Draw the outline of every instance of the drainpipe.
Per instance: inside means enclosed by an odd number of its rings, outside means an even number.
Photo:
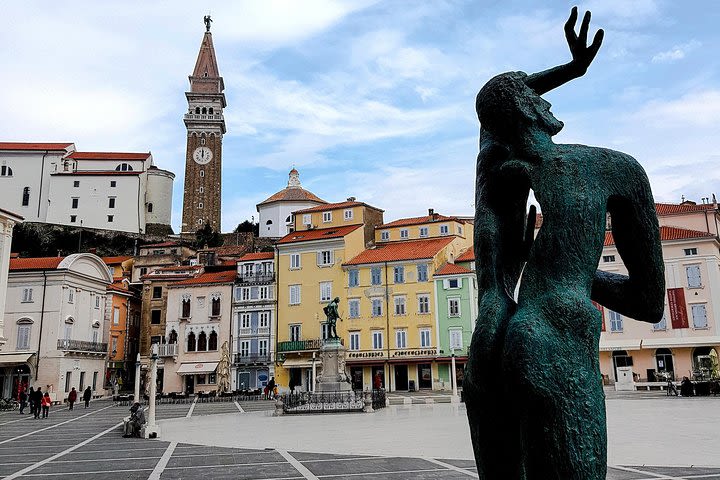
[[[43,270],[43,290],[41,311],[40,324],[40,330],[38,340],[38,344],[36,364],[35,380],[36,382],[38,378],[40,358],[41,346],[43,327],[45,308],[46,291],[47,281],[47,274],[45,270]]]

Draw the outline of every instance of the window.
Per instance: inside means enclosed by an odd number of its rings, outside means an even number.
[[[147,206],[147,211],[148,213],[152,213],[153,211],[153,203],[148,203]]]
[[[140,275],[143,276],[147,274],[147,267],[141,267],[140,270]]]
[[[449,233],[449,229],[448,225],[441,225],[440,228],[440,234],[443,235],[448,235]]]
[[[270,312],[268,311],[264,311],[259,313],[259,327],[261,328],[265,328],[269,327]]]
[[[2,165],[2,167],[0,167],[0,176],[12,176],[13,174],[13,172],[11,168],[5,165]]]
[[[394,270],[394,283],[398,284],[399,283],[404,283],[404,267],[402,266],[395,266],[393,270]]]
[[[450,339],[450,347],[451,351],[454,350],[463,350],[463,337],[461,329],[449,329]]]
[[[270,295],[269,296],[270,290],[268,286],[260,286],[258,290],[259,295],[259,299],[264,300],[269,299]]]
[[[390,237],[390,232],[388,231],[382,231],[381,234],[381,240],[384,241],[388,241]]]
[[[705,304],[697,304],[691,306],[692,317],[693,321],[693,328],[698,329],[704,329],[708,327],[707,317],[706,306]]]
[[[177,344],[178,339],[178,335],[176,330],[174,329],[172,329],[169,335],[168,339],[168,343],[171,344]]]
[[[452,279],[448,279],[444,280],[444,283],[445,289],[456,289],[460,288],[461,284],[459,279],[457,278],[450,278]]]
[[[108,223],[112,223],[114,220],[114,216],[112,215],[108,215],[107,217],[107,221]]]
[[[324,223],[328,223],[332,221],[332,212],[330,211],[328,212],[323,212],[323,221]]]
[[[68,303],[74,303],[74,289],[70,288],[68,291]]]
[[[241,340],[240,342],[240,346],[239,350],[240,354],[241,357],[245,357],[249,356],[250,348],[250,341],[248,340]]]
[[[419,236],[422,238],[428,237],[429,232],[428,227],[420,227],[419,230]]]
[[[213,330],[210,334],[209,336],[208,345],[208,350],[211,351],[216,351],[218,348],[218,337],[217,333]]]
[[[67,371],[65,377],[65,392],[69,392],[70,390],[71,383],[72,373],[71,371]]]
[[[431,347],[432,343],[431,342],[431,330],[426,328],[422,328],[424,329],[420,329],[420,346],[423,348]]]
[[[198,335],[197,348],[198,351],[207,351],[207,334],[203,331],[201,330],[200,334]]]
[[[121,163],[114,169],[117,171],[133,171],[133,170],[132,166],[126,163]]]
[[[604,255],[602,258],[604,263],[616,262],[616,258],[615,255]]]
[[[73,182],[73,187],[75,187],[76,188],[80,186],[80,181],[77,181],[77,180]]]
[[[663,316],[661,320],[653,325],[653,331],[665,331],[667,328],[667,320],[665,314],[663,314]]]
[[[350,350],[360,350],[360,333],[358,332],[350,332],[349,336],[350,338]]]
[[[610,332],[623,332],[623,317],[618,313],[608,309],[610,321]]]
[[[101,304],[101,296],[97,296],[96,294],[95,299],[95,308],[98,309],[100,308]]]
[[[216,297],[211,299],[211,316],[216,317],[220,316],[221,312],[221,299],[218,297]]]
[[[458,234],[462,234],[462,227],[460,226],[457,227]]]
[[[384,348],[383,347],[383,332],[381,331],[372,331],[372,348],[376,350]]]
[[[17,345],[16,343],[17,350],[28,350],[30,347],[30,337],[31,331],[32,321],[28,319],[23,319],[18,321],[17,336]]]
[[[409,237],[409,233],[408,229],[401,229],[400,232],[400,238],[403,239],[408,239]]]
[[[203,202],[199,202],[198,204],[198,208],[201,209],[205,208],[204,207],[204,206]]]
[[[333,265],[334,261],[333,256],[334,258],[333,251],[329,250],[325,250],[323,251],[317,252],[317,266],[329,266]]]
[[[190,352],[196,351],[196,337],[194,332],[190,332],[190,333],[187,338],[187,351]]]
[[[426,264],[421,264],[417,265],[417,281],[420,282],[427,282],[428,280],[428,265]]]
[[[200,170],[199,172],[199,176],[202,177],[206,176],[205,175],[204,170]]]
[[[344,212],[344,220],[349,220],[353,219],[353,210],[351,209],[345,209]]]
[[[684,249],[684,254],[687,256],[693,256],[698,254],[697,249],[698,248],[687,248],[689,249]]]
[[[394,301],[395,315],[405,315],[406,313],[406,297],[404,296],[396,296],[395,298],[394,296]]]
[[[23,189],[22,200],[22,206],[29,206],[30,194],[30,187],[26,187]]]
[[[312,225],[311,214],[303,214],[303,222],[302,220],[303,225]]]
[[[251,299],[251,289],[247,287],[245,287],[241,289],[241,300],[243,301],[247,301]]]
[[[71,208],[73,209],[77,209],[79,204],[79,198],[76,197],[71,199]]]
[[[108,200],[108,208],[112,208],[111,209],[115,208],[116,197],[109,197]]]
[[[97,385],[98,373],[100,372],[95,371],[94,373],[93,371],[92,389],[94,392],[96,389]]]
[[[332,298],[332,282],[320,282],[320,302],[329,302]]]
[[[418,298],[418,313],[421,314],[426,314],[430,313],[429,310],[429,295],[419,295]]]
[[[330,330],[329,325],[326,321],[321,324],[321,337],[323,340],[327,340],[329,338],[330,334]]]
[[[22,302],[24,303],[28,303],[33,302],[33,289],[31,288],[23,288],[22,298]]]
[[[701,288],[702,286],[701,276],[700,265],[691,265],[686,267],[686,271],[688,283],[688,288]]]
[[[448,298],[448,315],[451,317],[458,317],[461,315],[460,310],[460,299],[458,298]]]
[[[350,299],[349,301],[348,299],[349,309],[349,318],[359,318],[360,316],[359,312],[360,308],[360,303],[359,299]]]
[[[300,269],[301,267],[301,258],[300,254],[291,254],[290,257],[290,269]]]
[[[160,324],[161,314],[161,310],[152,310],[151,313],[151,324]]]
[[[240,316],[240,328],[247,329],[251,327],[251,314],[249,313],[241,313]]]
[[[157,299],[162,298],[162,287],[160,286],[156,286],[154,287],[153,288],[153,293],[152,297],[153,299]]]
[[[398,329],[395,331],[396,343],[396,348],[401,349],[407,348],[407,330],[403,329]]]
[[[290,285],[289,288],[290,305],[297,305],[301,303],[301,285]]]
[[[383,315],[383,302],[381,298],[374,298],[371,300],[372,306],[372,316],[374,317],[378,317]]]
[[[110,181],[110,186],[111,188],[115,188],[117,186],[117,182],[113,180],[114,181]]]
[[[85,372],[80,372],[79,389],[81,391],[85,390],[84,389]]]
[[[97,329],[94,329],[92,333],[92,343],[98,343],[99,337],[99,333]]]
[[[77,217],[76,215],[71,215],[70,218],[70,223],[76,223]]]
[[[379,267],[372,267],[371,270],[371,284],[374,285],[380,285],[382,284],[381,275],[381,268]]]
[[[189,318],[191,314],[191,302],[190,298],[183,298],[182,301],[182,306],[181,317],[184,318]]]
[[[113,325],[119,325],[120,311],[119,307],[114,307],[113,310]]]
[[[359,272],[357,269],[353,269],[348,271],[348,286],[351,287],[357,287],[359,284]]]
[[[205,187],[201,186],[199,188],[199,193],[202,193],[200,194],[204,193],[204,188]]]
[[[301,340],[301,324],[291,324],[290,326],[289,324],[290,332],[290,341],[297,341]]]
[[[261,356],[267,356],[268,352],[269,340],[265,339],[262,339],[258,341],[258,354]]]

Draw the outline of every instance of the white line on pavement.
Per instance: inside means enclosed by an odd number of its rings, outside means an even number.
[[[646,475],[650,477],[668,480],[682,480],[678,477],[670,476],[667,475],[650,472],[629,467],[617,466],[612,465],[612,468],[624,471]],[[682,478],[686,477],[681,477]]]
[[[26,417],[10,421],[4,422],[5,423],[0,423],[0,426],[9,425],[7,424],[15,423],[20,421],[27,420],[34,417],[30,415],[29,415]]]
[[[156,465],[149,477],[148,480],[159,480],[173,453],[178,442],[171,442],[168,446],[166,450]]]
[[[279,454],[285,458],[297,471],[303,475],[303,477],[309,480],[319,480],[317,476],[316,476],[296,459],[285,450],[276,450]]]
[[[456,471],[475,478],[479,478],[478,473],[461,468],[432,458],[421,458],[427,461],[444,467],[448,469]]]
[[[29,466],[9,476],[5,477],[5,480],[12,480],[54,460],[63,456],[85,445],[117,428],[122,425],[122,421],[88,439],[81,442],[76,445],[54,455],[46,459]]]
[[[100,409],[63,422],[40,429],[29,432],[6,440],[0,441],[0,445],[22,438],[63,425],[80,419],[99,412],[106,409],[114,407],[111,405]]]
[[[240,412],[241,413],[245,413],[245,411],[240,405],[237,401],[234,401],[234,403],[237,408]]]
[[[186,419],[187,418],[191,417],[198,400],[199,397],[196,396],[189,410],[186,415]]]

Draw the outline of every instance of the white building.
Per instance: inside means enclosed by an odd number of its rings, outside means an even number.
[[[22,222],[23,218],[10,212],[0,209],[0,351],[6,340],[4,336],[4,317],[7,289],[7,284],[9,268],[10,252],[12,241],[12,235],[14,224]]]
[[[98,256],[81,252],[67,257],[11,258],[5,314],[5,334],[8,340],[0,349],[0,396],[7,397],[16,393],[18,386],[39,386],[50,391],[53,398],[62,401],[73,386],[80,392],[90,385],[94,393],[102,394],[107,348],[107,343],[102,343],[106,288],[113,281],[108,268]]]
[[[259,237],[280,238],[293,231],[294,223],[292,212],[328,203],[302,187],[299,178],[299,173],[294,167],[289,173],[289,180],[286,188],[274,194],[256,206],[259,216]]]
[[[172,196],[174,173],[156,168],[151,153],[77,152],[73,143],[14,143],[2,142],[0,146],[0,207],[18,212],[27,221],[141,233],[150,231],[162,233],[170,231]]]

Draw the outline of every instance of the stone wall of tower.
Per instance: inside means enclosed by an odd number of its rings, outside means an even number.
[[[183,207],[183,224],[181,228],[182,232],[194,232],[208,224],[215,230],[221,231],[221,205],[222,135],[214,132],[208,133],[200,133],[190,130],[187,139],[186,162]],[[212,150],[213,158],[209,163],[202,165],[195,162],[193,158],[194,151],[202,145]]]

